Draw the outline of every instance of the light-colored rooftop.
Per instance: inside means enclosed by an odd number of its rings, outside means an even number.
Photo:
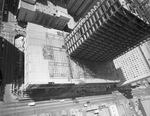
[[[145,111],[146,115],[149,116],[150,116],[150,99],[145,99],[147,100],[142,100],[141,102]]]
[[[69,58],[66,51],[63,37],[67,33],[53,29],[49,29],[35,24],[29,23],[27,27],[27,31],[25,57],[25,83],[28,84],[48,84],[49,82],[62,83],[110,83],[119,82],[119,81],[112,62],[105,64],[93,63],[89,63],[81,61],[82,62],[77,62]]]

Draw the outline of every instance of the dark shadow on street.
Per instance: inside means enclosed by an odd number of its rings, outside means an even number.
[[[49,85],[49,88],[48,85],[45,85],[47,88],[44,88],[44,85],[39,86],[38,87],[37,89],[31,89],[29,86],[29,90],[28,88],[24,93],[30,98],[35,101],[40,101],[54,99],[59,99],[72,98],[83,97],[99,95],[104,95],[111,94],[111,91],[106,88],[111,85],[114,86],[114,84],[113,83],[101,84],[95,84],[97,83],[93,84],[92,83],[90,84],[81,84],[77,85],[71,84],[65,84],[67,85],[63,84],[57,85],[58,84],[53,85]],[[32,88],[34,88],[33,85]]]
[[[48,83],[50,84],[42,85],[29,85],[29,87],[24,92],[24,96],[26,96],[34,101],[40,101],[54,99],[59,99],[72,98],[83,97],[99,95],[104,95],[111,94],[114,90],[116,87],[116,83],[91,83],[87,84],[83,83],[75,85],[73,84],[56,84]],[[103,79],[116,80],[118,79],[115,67],[114,66],[113,62],[107,63],[91,62],[79,59],[71,58],[71,60],[77,64],[79,66],[83,68],[84,72],[83,74],[84,78],[98,78]],[[74,73],[79,73],[75,71]],[[76,70],[75,68],[74,70]]]
[[[130,99],[134,97],[132,96],[132,89],[131,88],[133,87],[130,84],[123,86],[120,85],[121,86],[116,88],[116,90],[118,90],[120,93],[122,93],[122,95],[124,95],[127,99]],[[123,82],[127,81],[126,80],[123,72],[121,68],[121,67],[115,70],[117,70],[118,76],[119,78],[123,84]],[[120,83],[121,84],[121,83]]]
[[[127,89],[123,88],[118,88],[118,90],[121,94],[122,92],[122,96],[123,95],[128,99],[132,99],[133,98],[132,93],[132,89],[130,88]]]
[[[15,38],[11,38],[11,35],[10,38],[6,38],[0,37],[0,42],[1,40],[0,45],[1,46],[0,49],[1,54],[0,58],[1,56],[0,63],[0,67],[2,79],[0,91],[1,99],[2,97],[1,101],[3,101],[4,94],[8,92],[4,90],[7,89],[5,88],[7,84],[12,84],[12,92],[14,92],[14,93],[18,91],[20,87],[24,82],[24,68],[23,64],[24,60],[23,57],[24,59],[24,53],[22,52],[17,48],[15,46],[13,42],[13,39],[15,39]]]
[[[24,93],[26,93],[23,95],[26,95],[34,101],[42,101],[47,100],[60,99],[64,99],[69,98],[76,99],[78,97],[84,97],[100,95],[105,95],[112,94],[112,92],[117,91],[118,91],[124,95],[127,99],[129,99],[133,98],[132,93],[131,87],[129,86],[117,87],[114,83],[110,83],[96,84],[90,83],[92,84],[83,84],[79,85],[69,84],[64,85],[64,84],[57,85],[59,84],[51,85],[41,85],[41,86],[39,85],[37,89],[35,85],[31,85]]]

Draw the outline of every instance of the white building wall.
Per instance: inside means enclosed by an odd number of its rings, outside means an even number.
[[[137,47],[132,50],[121,56],[114,60],[114,63],[117,70],[118,74],[119,77],[122,82],[121,85],[124,85],[129,84],[133,82],[135,82],[142,79],[146,78],[150,76],[150,69],[142,52],[142,49],[139,47]]]
[[[147,62],[150,67],[150,40],[146,42],[140,46],[144,55]]]

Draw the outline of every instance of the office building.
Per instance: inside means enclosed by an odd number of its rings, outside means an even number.
[[[18,16],[17,15],[17,20],[20,21],[29,22],[41,25],[45,27],[52,28],[60,30],[63,30],[69,21],[71,17],[70,15],[69,17],[67,10],[64,8],[54,5],[52,2],[48,1],[36,1],[36,2],[33,0],[30,1],[26,0],[22,0],[24,1],[20,1],[18,9],[19,9]]]
[[[147,58],[149,57],[147,55],[146,57],[143,53],[148,52],[145,50],[140,48],[146,45],[144,44],[140,46],[135,48],[132,50],[119,57],[114,60],[114,63],[119,76],[121,81],[120,85],[124,85],[131,84],[135,82],[137,82],[150,77],[150,69]]]
[[[133,5],[126,2],[127,1],[115,0],[117,1],[111,0],[105,0],[103,1],[97,2],[86,15],[82,20],[80,20],[73,30],[66,38],[66,44],[69,55],[73,57],[79,57],[77,58],[93,61],[105,62],[110,61],[121,55],[131,49],[134,48],[140,44],[140,42],[143,42],[149,34],[149,30],[150,28],[149,23],[145,18],[141,17],[140,16],[138,11],[134,10],[135,9]]]

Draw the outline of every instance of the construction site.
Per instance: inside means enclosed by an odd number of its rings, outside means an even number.
[[[32,99],[33,100],[47,100],[52,99],[73,98],[87,96],[111,94],[111,91],[116,90],[130,89],[130,88],[150,82],[150,0],[1,0],[0,3],[0,77],[0,86],[1,84],[0,93],[0,101],[11,101],[10,94],[5,91],[9,90],[18,100]]]

